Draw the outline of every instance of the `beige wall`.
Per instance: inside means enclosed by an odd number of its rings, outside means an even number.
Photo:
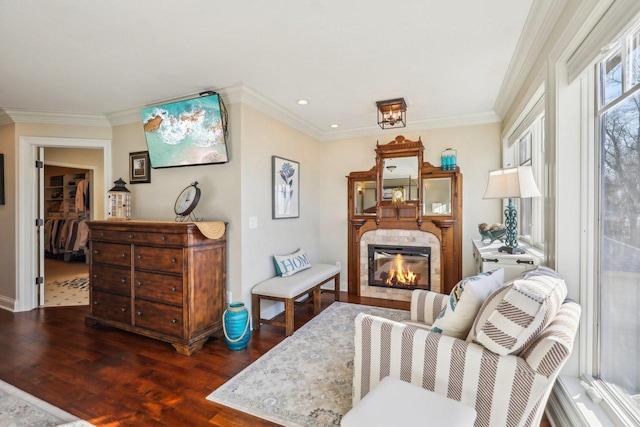
[[[441,151],[448,147],[458,149],[458,162],[464,177],[463,269],[465,276],[474,273],[470,240],[478,238],[477,224],[481,222],[497,222],[501,220],[500,202],[482,200],[488,170],[499,167],[500,155],[499,123],[420,131],[386,133],[382,136],[320,142],[247,105],[237,103],[229,105],[229,163],[224,164],[158,169],[151,169],[151,184],[126,184],[133,196],[133,217],[139,219],[174,220],[173,206],[179,192],[194,181],[198,181],[203,194],[194,214],[205,220],[221,220],[227,222],[227,283],[233,299],[250,305],[250,290],[258,282],[275,274],[271,255],[292,252],[301,247],[308,252],[312,262],[342,263],[343,288],[346,289],[347,265],[347,204],[346,175],[353,171],[370,169],[375,163],[375,142],[387,143],[400,133],[411,140],[421,137],[425,146],[425,160],[439,166]],[[8,139],[12,149],[20,135],[112,139],[112,177],[129,181],[129,153],[147,149],[141,122],[106,128],[21,124],[0,129],[0,143]],[[300,218],[272,220],[272,155],[298,161],[300,165]],[[46,159],[74,164],[76,155],[86,164],[89,157],[80,149],[47,149]],[[14,235],[7,234],[10,243],[0,249],[7,253],[0,264],[10,275],[15,271]],[[13,297],[15,290],[7,284],[5,289],[0,288],[0,295]],[[277,313],[279,306],[264,304],[268,315]],[[249,229],[249,217],[257,217],[258,228]]]
[[[6,307],[11,306],[16,297],[16,252],[15,248],[16,236],[16,209],[15,200],[16,178],[15,158],[16,154],[15,133],[15,124],[8,124],[10,125],[0,126],[0,153],[4,154],[4,174],[5,196],[5,205],[0,205],[0,278],[0,306]]]
[[[331,262],[340,261],[342,265],[343,290],[346,288],[347,266],[347,181],[345,177],[351,172],[368,170],[375,165],[375,148],[377,140],[382,144],[392,141],[399,133],[412,141],[421,138],[425,147],[423,160],[435,166],[440,165],[441,151],[447,148],[457,149],[459,166],[463,175],[463,275],[467,276],[475,273],[470,240],[480,238],[477,227],[479,223],[503,222],[500,202],[495,200],[482,200],[489,170],[500,168],[500,123],[487,124],[409,132],[398,131],[381,136],[339,140],[321,143],[319,160],[321,177],[318,183],[319,217],[318,223],[320,251],[324,261]]]
[[[15,301],[23,297],[18,294],[20,286],[26,285],[16,283],[18,265],[17,252],[17,217],[23,213],[17,212],[17,200],[16,196],[18,169],[18,144],[21,136],[61,138],[82,138],[111,140],[111,127],[91,126],[81,126],[46,124],[18,123],[4,126],[0,128],[0,143],[5,156],[5,175],[8,194],[6,206],[0,206],[0,217],[2,221],[0,236],[2,243],[0,247],[0,273],[4,279],[0,283],[0,306],[6,308],[12,308]]]
[[[325,171],[321,171],[319,163],[320,145],[316,140],[248,106],[242,106],[242,216],[238,224],[242,229],[242,257],[243,263],[241,296],[237,284],[230,284],[234,292],[233,297],[236,301],[241,299],[247,304],[250,300],[250,290],[256,283],[276,275],[272,259],[272,255],[290,253],[301,247],[306,250],[312,262],[330,261],[320,252],[318,243],[323,232],[319,227],[319,206],[321,201],[317,195],[320,188],[323,184]],[[300,201],[299,218],[281,219],[272,219],[272,155],[296,161],[300,164]],[[254,229],[249,229],[249,217],[257,217],[258,227]],[[268,310],[268,303],[263,303],[263,309]]]
[[[151,169],[151,183],[126,184],[132,195],[132,215],[134,219],[167,220],[175,220],[174,204],[177,197],[182,190],[196,180],[201,191],[201,198],[194,212],[197,217],[208,221],[219,220],[227,222],[227,283],[240,287],[242,274],[241,265],[240,207],[241,199],[241,141],[240,104],[227,105],[229,112],[229,138],[227,142],[230,162],[225,164],[190,166],[174,168]],[[148,150],[141,122],[113,127],[113,180],[120,178],[129,183],[129,153]]]

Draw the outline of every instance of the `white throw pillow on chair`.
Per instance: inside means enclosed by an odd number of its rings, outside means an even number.
[[[442,310],[432,325],[431,330],[433,332],[461,339],[465,339],[471,328],[478,312],[483,303],[488,296],[496,290],[503,286],[504,280],[504,269],[500,268],[461,280],[452,290],[447,301],[447,305]]]

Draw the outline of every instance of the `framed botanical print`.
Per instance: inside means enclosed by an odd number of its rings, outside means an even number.
[[[299,217],[299,212],[300,190],[299,186],[300,182],[300,166],[298,162],[286,159],[276,156],[272,156],[272,219],[296,218]]]

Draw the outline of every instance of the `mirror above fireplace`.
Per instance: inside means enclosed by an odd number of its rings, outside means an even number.
[[[383,161],[382,180],[383,196],[382,200],[393,200],[393,191],[397,189],[401,189],[405,200],[418,200],[420,188],[418,178],[419,166],[418,159],[415,155],[410,157],[395,157],[385,158]]]
[[[351,172],[348,176],[348,279],[349,293],[375,298],[402,299],[411,294],[406,289],[419,288],[448,293],[462,277],[462,175],[458,166],[448,171],[423,160],[424,148],[421,139],[412,141],[398,135],[394,140],[385,144],[375,143],[376,163],[370,170]],[[417,275],[423,280],[430,278],[428,283],[403,285],[396,274],[392,274],[385,269],[394,265],[397,254],[393,254],[393,260],[385,258],[389,253],[374,256],[375,264],[371,265],[368,261],[367,247],[360,244],[415,246],[418,241],[430,249],[430,268],[421,267]],[[410,254],[409,264],[413,269],[420,258]],[[378,274],[369,277],[369,267],[379,267]],[[374,284],[368,287],[369,280]]]

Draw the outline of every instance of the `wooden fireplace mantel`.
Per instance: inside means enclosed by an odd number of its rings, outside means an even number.
[[[364,234],[373,230],[417,230],[433,234],[440,242],[440,282],[437,287],[444,293],[448,293],[462,277],[462,175],[458,167],[453,170],[445,171],[423,160],[424,147],[421,140],[411,141],[399,136],[387,144],[376,146],[376,165],[369,170],[351,172],[348,176],[348,288],[349,294],[360,295],[360,243]]]

